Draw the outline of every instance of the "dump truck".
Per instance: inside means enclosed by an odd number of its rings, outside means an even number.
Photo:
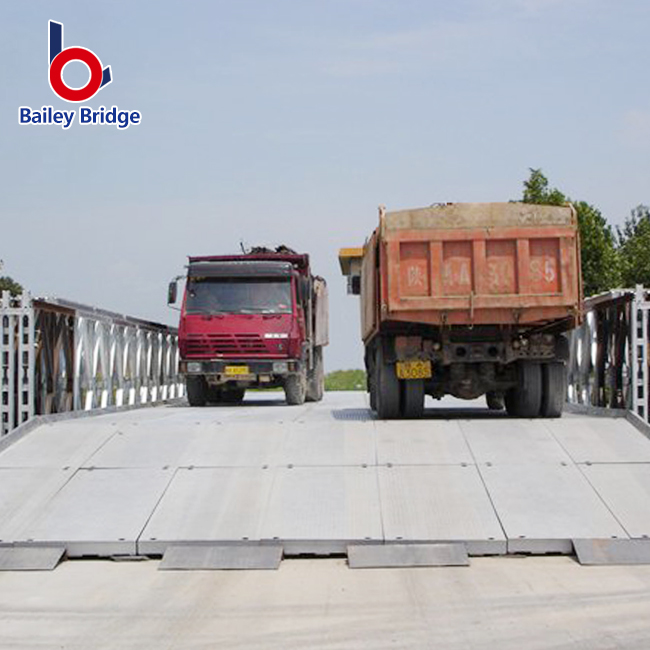
[[[437,204],[423,208],[387,212],[380,207],[379,225],[362,248],[346,248],[339,251],[341,270],[348,279],[348,292],[360,296],[361,327],[370,404],[381,419],[422,416],[426,394],[439,398],[447,394],[467,400],[485,395],[490,409],[503,409],[514,417],[560,417],[566,397],[565,363],[568,358],[568,340],[562,335],[581,321],[582,290],[577,216],[573,206],[546,206],[512,202]]]
[[[179,328],[179,372],[185,379],[188,400],[191,406],[202,406],[209,402],[242,402],[247,388],[283,387],[288,405],[322,400],[324,389],[323,349],[328,343],[328,295],[325,280],[311,273],[309,257],[282,246],[274,250],[259,246],[243,254],[189,257],[186,276],[178,276],[169,285],[168,304],[176,303],[179,279],[185,278],[185,289],[181,308]]]

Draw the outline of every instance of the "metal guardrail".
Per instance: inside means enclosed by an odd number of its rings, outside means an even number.
[[[110,407],[143,405],[181,397],[185,391],[177,374],[178,362],[177,330],[167,326],[60,299],[32,298],[27,294],[13,300],[7,292],[3,292],[0,301],[0,435],[4,435],[33,416]]]
[[[649,377],[648,354],[648,343],[650,339],[649,318],[650,303],[649,294],[641,285],[633,290],[615,290],[592,297],[585,301],[585,318],[583,324],[570,334],[570,356],[567,375],[569,403],[610,408],[631,410],[645,420],[649,420],[650,407],[648,388]]]

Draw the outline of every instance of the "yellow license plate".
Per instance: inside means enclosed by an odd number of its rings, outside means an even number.
[[[225,375],[230,376],[237,376],[248,375],[250,374],[248,366],[245,365],[241,366],[225,366]]]
[[[416,360],[412,361],[402,361],[396,363],[396,374],[399,379],[422,379],[431,378],[432,374],[431,361],[425,361]]]

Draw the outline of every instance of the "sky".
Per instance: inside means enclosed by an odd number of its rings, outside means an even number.
[[[0,254],[6,273],[38,296],[56,296],[174,325],[179,314],[166,306],[166,284],[183,270],[187,255],[231,253],[244,245],[288,245],[312,256],[314,270],[328,280],[331,318],[326,370],[362,367],[357,297],[347,296],[336,258],[339,247],[361,245],[377,224],[377,205],[398,209],[449,201],[503,201],[520,198],[529,168],[542,168],[554,187],[599,207],[612,224],[620,223],[638,203],[650,204],[650,38],[650,3],[645,0],[348,0],[130,1],[92,2],[36,0],[2,3],[0,51]],[[76,108],[55,96],[48,83],[47,32],[49,19],[64,23],[64,47],[79,45],[93,50],[112,71],[114,81],[83,105],[140,111],[142,123],[119,132],[114,126],[19,126],[18,106]],[[84,64],[73,61],[62,73],[67,84],[81,87],[89,77]]]

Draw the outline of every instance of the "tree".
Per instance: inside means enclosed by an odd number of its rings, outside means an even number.
[[[631,211],[622,228],[617,228],[617,233],[619,248],[619,256],[623,286],[634,287],[637,283],[646,286],[650,286],[650,207],[640,205]]]
[[[619,259],[614,235],[611,227],[598,209],[585,201],[573,201],[557,188],[550,188],[548,180],[540,169],[530,169],[530,176],[524,183],[523,201],[527,203],[550,205],[561,205],[572,203],[577,213],[581,247],[581,258],[584,293],[589,296],[620,286],[621,277]]]
[[[4,291],[9,291],[12,296],[17,296],[23,293],[23,287],[17,282],[10,277],[6,276],[2,276],[0,279],[0,294]]]
[[[564,194],[557,189],[549,189],[549,182],[540,169],[530,169],[530,176],[528,180],[524,181],[524,187],[523,202],[534,204],[555,205],[560,206],[567,204],[567,199]]]

